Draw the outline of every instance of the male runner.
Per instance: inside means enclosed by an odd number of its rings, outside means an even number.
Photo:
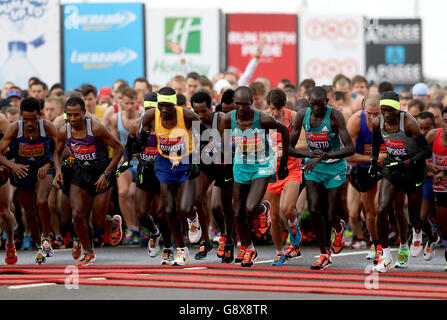
[[[274,266],[282,266],[286,261],[286,259],[297,258],[301,256],[299,244],[301,240],[301,233],[299,229],[296,207],[296,203],[299,195],[299,190],[302,179],[302,173],[300,160],[296,158],[290,157],[287,163],[289,174],[287,178],[269,184],[264,199],[270,202],[271,206],[271,220],[272,218],[271,232],[277,254],[272,264]],[[280,89],[271,89],[266,98],[268,107],[266,112],[271,115],[278,121],[282,123],[287,127],[289,134],[292,132],[292,124],[295,122],[296,112],[286,108],[287,98],[286,94]],[[283,235],[280,220],[280,212],[287,218],[288,222],[291,245],[284,252],[283,243]],[[271,140],[278,142],[273,147],[276,152],[277,162],[277,167],[279,167],[282,153],[281,140],[281,135],[275,132],[276,138]]]
[[[0,221],[2,229],[6,234],[7,238],[6,245],[6,253],[5,262],[8,264],[15,264],[17,261],[16,250],[14,240],[14,225],[15,219],[14,215],[10,212],[10,186],[8,181],[10,174],[11,170],[7,167],[0,165]],[[4,133],[8,130],[9,122],[6,117],[2,114],[0,114],[0,139],[3,138]]]
[[[9,145],[13,162],[0,155],[0,164],[10,168],[15,173],[11,177],[11,183],[17,187],[17,198],[24,208],[28,225],[37,244],[38,250],[35,261],[39,264],[46,262],[46,257],[54,256],[54,252],[51,246],[49,237],[50,227],[50,213],[47,200],[51,187],[51,177],[48,172],[52,166],[52,162],[50,152],[50,141],[56,142],[57,130],[51,122],[40,119],[40,104],[38,100],[30,97],[22,100],[20,108],[21,110],[21,118],[9,126],[0,144],[0,152],[3,153]],[[37,218],[37,211],[38,209],[42,230],[41,236],[39,222]]]
[[[346,158],[354,154],[354,147],[349,133],[346,128],[345,121],[341,112],[327,105],[328,101],[326,89],[316,86],[310,93],[310,107],[298,111],[290,141],[289,154],[295,157],[307,157],[306,162],[303,167],[305,176],[309,211],[311,215],[312,228],[320,248],[321,254],[317,262],[310,267],[314,270],[320,270],[329,267],[332,263],[330,246],[334,254],[338,254],[344,247],[344,238],[345,222],[338,217],[340,190],[346,179]],[[303,126],[306,133],[307,151],[294,149]],[[332,228],[335,228],[335,238],[331,246],[330,237]]]
[[[379,205],[376,221],[379,239],[383,249],[383,256],[373,270],[379,272],[384,272],[395,267],[394,266],[389,244],[389,226],[388,215],[394,199],[400,190],[404,190],[408,197],[408,204],[410,222],[414,228],[413,235],[413,243],[422,242],[422,221],[420,217],[420,212],[422,200],[423,185],[425,180],[426,172],[425,160],[431,156],[431,149],[416,120],[408,112],[400,111],[399,96],[394,91],[383,92],[380,102],[382,116],[373,120],[373,159],[370,170],[371,176],[378,173],[378,159],[380,148],[380,137],[384,139],[387,149],[387,157],[383,162],[383,180],[380,188]]]
[[[289,175],[287,167],[289,138],[288,128],[268,114],[252,109],[253,100],[250,88],[242,86],[235,90],[234,103],[235,109],[223,117],[221,131],[224,135],[226,158],[232,156],[231,139],[225,129],[231,129],[231,136],[235,137],[236,151],[233,162],[233,174],[234,178],[233,191],[233,208],[241,241],[241,245],[235,262],[241,262],[242,267],[251,267],[258,256],[251,239],[247,218],[251,215],[259,216],[260,223],[259,228],[264,235],[271,225],[270,214],[270,205],[268,201],[262,201],[269,182],[275,181],[276,161],[267,130],[278,130],[281,135],[283,152],[278,170],[278,179],[283,180]]]
[[[160,189],[166,205],[165,209],[169,227],[175,239],[178,249],[173,265],[185,265],[191,258],[189,251],[184,242],[181,230],[181,217],[192,218],[195,188],[195,179],[199,173],[198,166],[192,163],[192,154],[194,150],[194,142],[192,132],[193,121],[200,121],[199,117],[192,111],[177,106],[176,93],[172,88],[164,87],[159,90],[157,99],[159,107],[148,110],[143,117],[140,138],[141,144],[146,145],[151,131],[156,132],[158,153],[155,160],[155,174],[160,182]],[[189,231],[194,235],[194,229]],[[177,206],[177,199],[180,200]]]
[[[55,182],[60,185],[64,183],[61,168],[61,156],[66,144],[75,159],[71,171],[70,202],[76,234],[79,238],[84,252],[77,264],[79,266],[86,266],[95,262],[96,256],[91,245],[87,224],[90,211],[95,206],[93,210],[96,214],[93,218],[96,226],[105,229],[105,235],[110,238],[110,242],[114,247],[122,240],[121,217],[116,215],[112,218],[106,215],[108,210],[115,174],[114,170],[123,154],[123,148],[119,141],[97,121],[85,116],[86,112],[85,104],[82,98],[74,97],[68,99],[65,105],[65,111],[67,115],[68,123],[59,128],[55,157],[55,163],[56,173]],[[113,149],[113,158],[109,160],[107,146]]]
[[[196,197],[195,205],[197,208],[199,220],[201,225],[203,242],[200,247],[199,251],[195,256],[196,259],[204,259],[212,249],[212,244],[209,238],[208,231],[208,209],[205,197],[209,187],[213,181],[215,186],[222,188],[221,198],[224,208],[231,208],[233,179],[233,171],[231,165],[218,164],[224,159],[220,159],[221,153],[221,137],[218,129],[218,125],[223,117],[223,113],[211,111],[211,97],[207,92],[200,91],[191,96],[191,104],[196,114],[198,114],[202,123],[200,148],[201,156],[201,160],[200,167],[201,173],[196,182]],[[232,218],[232,210],[226,213],[226,217],[230,218],[228,227],[221,215],[216,215],[215,219],[221,233],[221,237],[219,244],[218,257],[224,259],[225,244],[232,244],[234,220]],[[232,250],[231,253],[227,260],[232,258]]]
[[[164,204],[160,192],[160,184],[155,174],[154,165],[156,156],[158,155],[157,142],[157,138],[152,131],[145,146],[139,144],[139,134],[142,124],[142,116],[130,126],[128,139],[125,148],[124,159],[124,163],[118,170],[120,173],[126,167],[132,157],[133,153],[138,152],[138,167],[136,173],[136,181],[135,204],[138,219],[143,227],[150,231],[148,246],[148,253],[150,257],[156,257],[161,249],[159,244],[162,232],[164,240],[164,246],[162,264],[171,264],[174,259],[174,251],[171,245],[171,234],[164,213]],[[145,96],[144,107],[146,111],[157,107],[157,93],[153,92]],[[153,221],[157,221],[157,224]]]

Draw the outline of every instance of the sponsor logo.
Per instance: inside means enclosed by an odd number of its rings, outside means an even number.
[[[70,62],[73,64],[83,64],[84,69],[101,69],[115,67],[122,67],[128,64],[137,59],[138,55],[135,51],[127,48],[120,48],[115,51],[109,52],[80,52],[76,50],[72,51],[70,58]]]
[[[121,10],[111,14],[79,14],[79,8],[73,5],[69,5],[65,7],[64,12],[66,16],[64,21],[64,25],[67,30],[73,29],[77,30],[81,27],[83,31],[100,31],[112,29],[121,29],[132,23],[133,23],[137,20],[137,16],[134,13],[127,10]]]
[[[195,18],[190,17],[186,18],[166,18],[165,21],[165,53],[173,53],[167,46],[168,41],[179,43],[183,49],[186,54],[190,53],[197,54],[201,52],[201,18],[197,17]]]
[[[322,129],[323,132],[328,132],[329,130],[325,125]]]
[[[376,18],[371,20],[366,20],[365,23],[366,28],[365,39],[367,44],[373,43],[374,44],[419,44],[421,41],[421,27],[419,23],[408,24],[396,23],[381,24]]]
[[[24,0],[20,1],[16,0],[7,0],[5,1],[0,1],[0,16],[7,15],[11,21],[15,22],[23,20],[27,17],[39,18],[43,16],[45,12],[46,8],[48,4],[48,0]]]
[[[415,83],[421,81],[422,77],[422,68],[421,64],[410,64],[392,65],[380,64],[376,66],[371,64],[367,69],[366,76],[370,80],[376,82],[385,81],[389,81],[397,85],[400,84]]]
[[[32,144],[24,144],[20,143],[18,152],[19,156],[23,157],[27,157],[29,158],[43,156],[45,152],[45,149],[44,142],[40,142],[42,143]]]
[[[385,63],[389,65],[398,65],[405,64],[406,58],[406,52],[404,46],[386,46],[385,49]]]

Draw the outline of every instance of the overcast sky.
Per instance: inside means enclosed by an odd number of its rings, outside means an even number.
[[[245,13],[298,13],[305,12],[315,14],[359,14],[374,18],[411,18],[418,17],[422,18],[423,30],[423,70],[425,78],[447,80],[447,40],[445,34],[442,30],[446,28],[445,16],[447,12],[447,1],[435,0],[322,0],[218,0],[157,0],[136,0],[132,2],[142,2],[151,7],[180,8],[184,7],[193,8],[209,8],[214,7],[221,8],[224,13],[234,13],[238,12]],[[77,2],[123,2],[123,0],[97,0],[93,1],[79,0],[63,0],[62,3]]]

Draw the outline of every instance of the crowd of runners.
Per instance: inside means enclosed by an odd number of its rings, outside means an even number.
[[[302,233],[300,229],[300,216],[308,209],[313,235],[322,255],[310,267],[316,271],[332,265],[331,255],[340,253],[346,245],[345,230],[351,230],[354,236],[353,248],[370,248],[366,258],[372,261],[375,271],[384,272],[392,268],[407,268],[411,257],[423,256],[428,262],[433,259],[436,247],[447,238],[447,90],[437,85],[415,84],[410,90],[397,93],[390,82],[372,84],[360,74],[351,79],[338,74],[331,84],[318,86],[309,78],[296,85],[285,79],[274,85],[265,77],[251,79],[262,52],[262,44],[241,77],[231,72],[220,73],[211,79],[191,71],[185,59],[180,60],[186,75],[175,75],[168,84],[152,85],[144,78],[137,78],[132,84],[120,79],[100,89],[88,83],[68,92],[60,83],[49,88],[40,78],[30,78],[27,90],[5,82],[2,92],[0,120],[0,214],[7,264],[16,264],[18,249],[36,250],[35,264],[52,261],[56,248],[70,247],[77,266],[90,265],[96,261],[95,247],[137,244],[146,246],[150,258],[161,257],[161,264],[184,265],[193,259],[208,259],[250,267],[258,258],[254,240],[268,236],[272,241],[273,266],[279,266],[302,255]],[[398,256],[393,257],[390,250],[390,219],[396,222],[399,242]],[[195,243],[199,244],[197,252],[192,252]],[[217,248],[217,257],[210,252]]]

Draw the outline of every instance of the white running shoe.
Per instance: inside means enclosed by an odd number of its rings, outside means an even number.
[[[49,239],[47,238],[43,238],[42,236],[41,240],[41,244],[42,252],[46,257],[53,257],[54,255],[54,251],[52,247]]]
[[[160,232],[158,235],[159,236],[152,237],[152,235],[150,236],[148,244],[148,253],[150,257],[155,257],[159,254],[160,250],[160,246],[159,243],[161,236]]]
[[[424,249],[424,259],[428,261],[433,259],[434,255],[435,255],[435,251],[434,249],[436,244],[438,244],[440,240],[440,237],[438,236],[436,241],[434,242],[427,241],[427,242]]]
[[[184,265],[191,260],[191,257],[189,251],[187,247],[186,247],[183,249],[178,248],[177,250],[177,253],[174,261],[172,265],[175,266],[182,266]]]
[[[188,234],[190,242],[193,243],[197,243],[200,241],[202,234],[202,232],[197,213],[195,219],[191,220],[187,218],[187,220],[189,228]]]
[[[174,262],[174,252],[173,248],[166,248],[163,250],[162,257],[161,265],[172,265]]]
[[[424,247],[423,249],[422,234],[422,230],[419,235],[413,230],[413,234],[412,243],[410,247],[410,253],[411,257],[417,257],[422,254]]]
[[[376,256],[375,246],[373,245],[371,245],[371,246],[368,253],[366,257],[367,260],[374,260]]]
[[[373,269],[374,272],[384,273],[389,270],[394,268],[394,262],[392,258],[388,258],[384,256],[382,256],[378,263]]]
[[[367,248],[367,244],[365,240],[356,240],[351,246],[352,249],[365,249]]]

